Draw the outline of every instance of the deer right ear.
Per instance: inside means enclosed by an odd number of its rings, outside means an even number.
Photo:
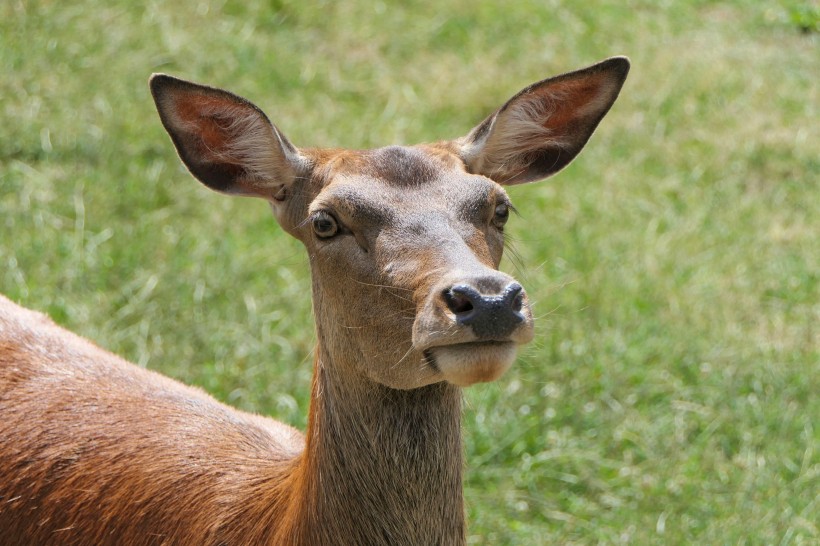
[[[288,188],[299,173],[308,167],[308,162],[269,120],[260,109],[248,101],[226,91],[188,82],[163,74],[154,74],[150,80],[150,88],[163,125],[171,137],[181,159],[193,175],[209,188],[224,193],[262,197],[279,201],[285,200],[289,193]]]
[[[614,57],[587,68],[538,82],[521,91],[462,139],[456,141],[463,161],[470,172],[486,176],[502,184],[518,184],[542,179],[555,173],[570,163],[582,149],[617,97],[629,70],[629,61],[624,57]]]

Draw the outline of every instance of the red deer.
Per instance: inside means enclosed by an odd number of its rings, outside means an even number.
[[[620,92],[630,66],[626,58],[611,58],[594,66],[541,81],[522,90],[461,139],[362,151],[295,147],[258,107],[234,94],[157,73],[149,82],[159,115],[185,165],[199,181],[218,192],[266,199],[281,227],[304,244],[309,256],[317,340],[307,432],[303,434],[277,421],[232,409],[199,390],[130,364],[52,323],[47,317],[0,298],[0,543],[7,545],[344,545],[452,545],[465,543],[465,518],[462,494],[461,387],[498,379],[514,361],[517,347],[533,338],[533,320],[526,291],[510,276],[498,270],[511,203],[504,187],[540,180],[562,169],[579,153]]]

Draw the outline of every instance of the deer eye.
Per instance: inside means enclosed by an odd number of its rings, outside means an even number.
[[[322,239],[330,238],[336,235],[339,229],[336,219],[330,214],[323,211],[319,211],[313,215],[311,222],[313,230],[318,237]]]
[[[499,229],[503,229],[504,226],[509,218],[510,210],[509,206],[505,203],[499,203],[495,208],[494,212],[494,216],[492,221],[495,226]]]

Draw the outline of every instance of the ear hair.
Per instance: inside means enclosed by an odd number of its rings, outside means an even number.
[[[215,161],[238,165],[242,165],[244,178],[262,187],[270,186],[274,180],[274,173],[279,173],[290,168],[284,155],[271,153],[271,148],[277,146],[281,147],[281,141],[266,117],[259,116],[256,112],[242,105],[228,106],[220,105],[219,107],[207,106],[201,110],[200,116],[212,120],[224,134],[224,146],[208,149]],[[187,123],[187,128],[195,130],[199,128],[196,123]]]
[[[585,69],[541,81],[522,90],[457,143],[461,150],[461,156],[470,171],[488,176],[500,183],[513,184],[533,181],[552,175],[571,162],[584,146],[600,121],[615,101],[628,73],[629,63],[626,58],[616,57]]]
[[[263,111],[248,101],[226,91],[181,80],[162,74],[154,74],[150,81],[152,93],[162,122],[172,139],[183,162],[195,177],[212,189],[225,193],[271,197],[279,194],[308,163],[298,151],[267,118]]]

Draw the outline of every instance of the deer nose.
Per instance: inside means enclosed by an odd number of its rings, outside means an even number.
[[[448,309],[453,313],[458,324],[471,327],[476,336],[480,339],[485,340],[493,339],[498,340],[508,337],[518,325],[526,321],[526,317],[524,313],[525,293],[521,285],[516,282],[510,282],[499,292],[491,294],[483,294],[475,287],[465,283],[456,284],[443,291],[442,295]]]

